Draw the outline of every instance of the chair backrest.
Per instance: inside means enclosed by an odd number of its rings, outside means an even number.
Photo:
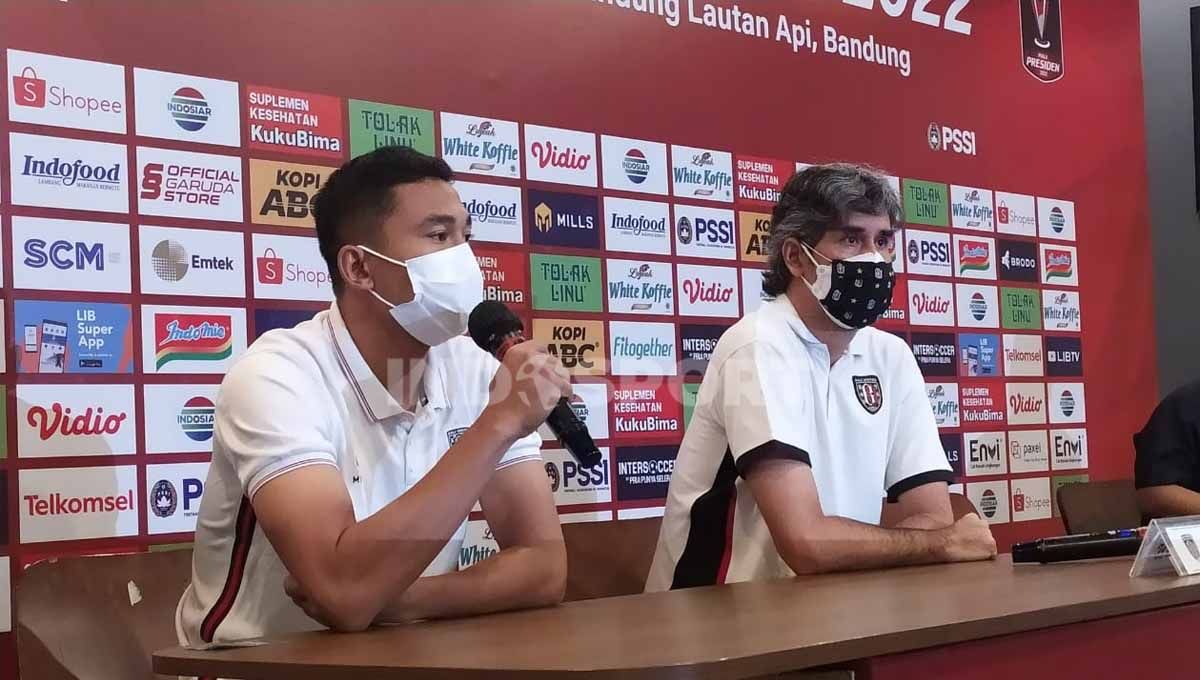
[[[151,653],[177,644],[173,617],[180,597],[191,578],[191,549],[94,557],[74,557],[40,562],[29,567],[18,580],[15,591],[16,639],[21,677],[40,680],[146,680],[164,677],[151,672]]]
[[[562,528],[568,557],[568,578],[566,599],[570,601],[642,593],[657,542],[661,518],[653,517],[644,519],[563,524]]]
[[[1138,507],[1133,479],[1122,480],[1095,481],[1062,485],[1057,492],[1057,502],[1067,533],[1071,534],[1086,533],[1137,527],[1143,522]]]

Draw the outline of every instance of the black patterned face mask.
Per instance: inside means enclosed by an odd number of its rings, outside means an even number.
[[[814,251],[806,244],[801,244],[817,271],[815,283],[804,282],[820,303],[827,316],[837,325],[848,330],[860,329],[872,324],[889,309],[892,301],[895,273],[891,265],[877,251],[843,260],[830,260],[830,264],[819,264],[813,257]]]

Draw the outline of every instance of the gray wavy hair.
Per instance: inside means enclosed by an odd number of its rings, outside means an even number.
[[[767,248],[769,269],[763,274],[763,293],[772,298],[786,291],[793,277],[783,258],[783,244],[790,239],[796,239],[814,247],[829,230],[843,225],[851,213],[887,216],[894,229],[901,222],[901,206],[899,197],[888,183],[883,172],[868,165],[844,163],[811,166],[792,176],[785,186],[773,211]]]

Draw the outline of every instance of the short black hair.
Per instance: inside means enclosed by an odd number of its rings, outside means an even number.
[[[312,208],[320,252],[327,265],[335,294],[341,291],[343,284],[337,264],[337,254],[344,245],[360,243],[378,244],[381,225],[395,209],[392,187],[432,179],[450,182],[454,180],[453,172],[444,160],[424,154],[407,146],[385,146],[350,160],[330,175],[313,200]]]
[[[783,257],[783,244],[793,238],[815,247],[828,230],[842,227],[851,213],[887,216],[892,227],[897,228],[901,220],[901,201],[881,170],[863,164],[831,163],[824,165],[813,165],[792,176],[786,184],[773,210],[768,245],[768,267],[763,276],[763,293],[770,298],[784,294],[792,280],[792,276]]]

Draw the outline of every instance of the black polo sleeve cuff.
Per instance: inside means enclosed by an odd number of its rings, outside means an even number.
[[[797,447],[774,440],[771,440],[747,451],[734,462],[740,477],[745,478],[754,467],[765,460],[791,460],[800,462],[811,467],[811,462],[809,453]]]
[[[954,479],[954,473],[949,470],[933,470],[914,475],[898,482],[890,487],[887,492],[887,499],[889,503],[897,502],[900,496],[910,490],[928,483],[941,482],[951,483]]]

